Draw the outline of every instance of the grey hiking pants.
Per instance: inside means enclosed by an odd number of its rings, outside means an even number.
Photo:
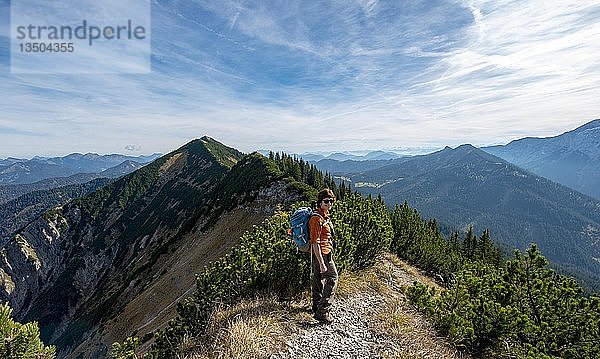
[[[314,313],[318,313],[322,315],[328,314],[331,307],[338,279],[338,274],[334,261],[333,263],[332,252],[326,255],[323,255],[323,259],[328,270],[324,273],[321,273],[318,261],[315,255],[312,253],[312,270],[313,274],[311,286],[312,286],[312,309]]]

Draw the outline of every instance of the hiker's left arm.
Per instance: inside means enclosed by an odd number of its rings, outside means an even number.
[[[316,216],[312,216],[309,221],[309,226],[311,249],[315,256],[318,262],[321,273],[325,273],[328,269],[325,263],[322,255],[320,243],[319,243],[322,226],[321,225],[320,218]]]

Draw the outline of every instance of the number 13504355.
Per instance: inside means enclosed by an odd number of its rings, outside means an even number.
[[[32,53],[42,53],[46,52],[51,53],[56,53],[75,52],[74,43],[55,42],[49,43],[27,42],[25,43],[19,43],[19,47],[21,52]]]

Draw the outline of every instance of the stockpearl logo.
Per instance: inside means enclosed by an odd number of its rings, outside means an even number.
[[[87,0],[76,1],[69,0],[58,3],[33,0],[34,1],[12,2],[11,7],[11,72],[24,73],[150,73],[150,2],[146,0],[115,1],[111,0],[98,3]]]

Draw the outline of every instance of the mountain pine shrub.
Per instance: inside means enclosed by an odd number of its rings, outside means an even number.
[[[20,324],[12,319],[12,310],[8,304],[0,304],[0,358],[7,359],[35,358],[36,359],[50,359],[55,357],[55,347],[51,346],[45,346],[39,338],[40,333],[37,323]]]
[[[338,247],[335,252],[336,256],[336,265],[339,271],[364,269],[373,264],[378,254],[388,250],[393,237],[393,229],[391,219],[384,203],[379,199],[364,199],[358,192],[347,194],[345,200],[336,202],[332,216],[336,234]]]
[[[391,218],[393,227],[393,239],[389,250],[393,253],[433,275],[439,274],[447,281],[453,273],[461,267],[463,259],[460,255],[460,249],[458,243],[454,243],[443,238],[436,221],[424,221],[420,216],[417,210],[411,209],[406,202],[403,205],[395,207],[391,214]]]
[[[449,288],[438,295],[424,285],[416,284],[408,289],[407,294],[412,303],[426,313],[453,345],[479,352],[490,352],[497,357],[509,355],[526,358],[600,358],[600,306],[598,297],[585,297],[581,288],[574,279],[558,275],[548,268],[548,262],[533,244],[524,254],[516,250],[514,259],[507,262],[505,267],[498,267],[480,262],[467,265],[456,274]]]

